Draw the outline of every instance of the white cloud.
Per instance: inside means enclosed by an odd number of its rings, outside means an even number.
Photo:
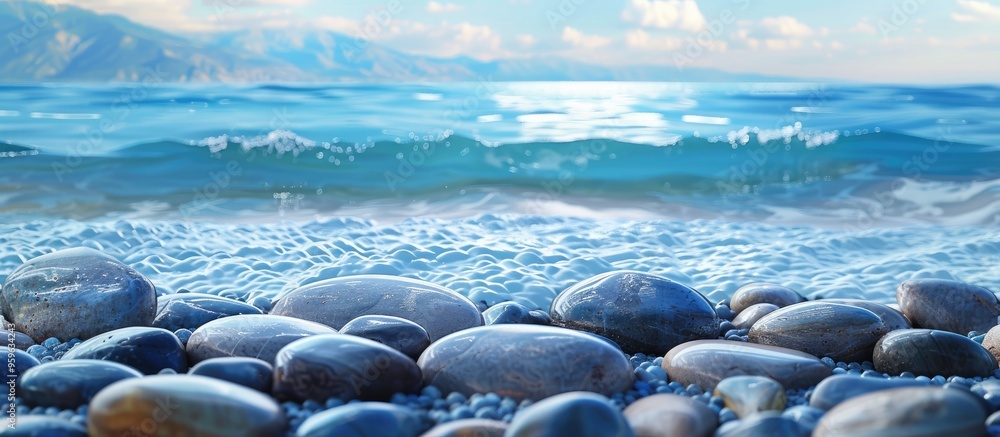
[[[850,32],[859,33],[873,35],[877,34],[876,28],[869,23],[867,19],[863,19],[847,30]]]
[[[536,41],[535,37],[529,34],[521,34],[516,37],[516,39],[522,46],[526,47],[530,47],[534,45],[538,41]]]
[[[587,35],[574,28],[566,26],[562,34],[562,40],[576,47],[590,49],[600,48],[608,44],[611,41],[607,38],[596,35]]]
[[[802,46],[802,42],[798,40],[780,39],[776,39],[770,38],[764,40],[764,47],[770,50],[780,51],[801,48]]]
[[[994,5],[987,1],[965,0],[958,0],[957,3],[960,9],[962,9],[962,13],[957,12],[952,14],[952,18],[956,21],[964,22],[973,21],[979,21],[980,19],[989,20],[1000,20],[1000,6]]]
[[[156,28],[169,30],[200,31],[211,30],[212,26],[204,21],[191,19],[188,14],[192,6],[193,0],[151,0],[140,2],[129,0],[59,0],[50,3],[78,6],[102,14],[118,14],[138,23]],[[226,0],[218,0],[224,4]]]
[[[632,31],[626,32],[625,37],[627,47],[643,50],[660,51],[672,51],[678,49],[682,46],[683,42],[680,38],[671,37],[667,36],[658,38],[650,35],[642,29],[637,29]]]
[[[637,16],[641,26],[663,29],[674,28],[694,32],[702,30],[705,26],[706,21],[697,4],[694,0],[632,0],[629,5],[622,13],[621,17],[626,21],[635,21]]]
[[[456,23],[442,22],[431,25],[424,23],[405,20],[393,20],[392,25],[382,32],[372,36],[371,40],[404,52],[436,57],[468,56],[479,60],[489,60],[511,55],[511,53],[503,49],[500,36],[489,26],[472,24],[467,22]]]
[[[778,17],[766,17],[760,21],[760,25],[766,32],[775,37],[792,38],[803,38],[813,35],[814,31],[808,26],[800,22],[792,16],[780,16]]]
[[[427,6],[426,10],[431,13],[448,13],[462,11],[465,7],[451,3],[447,3],[443,4],[436,1],[430,1]]]
[[[843,50],[845,47],[842,43],[836,40],[835,40],[830,43],[830,47],[831,49],[839,51],[839,50]]]

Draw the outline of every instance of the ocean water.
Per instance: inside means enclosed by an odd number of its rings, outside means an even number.
[[[543,309],[560,290],[591,275],[614,269],[634,269],[660,274],[691,285],[718,302],[746,282],[763,280],[786,284],[812,297],[860,297],[892,303],[896,284],[910,277],[949,277],[997,289],[1000,272],[1000,87],[931,87],[810,84],[526,83],[270,85],[172,85],[149,78],[141,84],[113,85],[0,85],[0,280],[31,256],[80,245],[98,248],[138,268],[164,293],[186,290],[247,297],[274,296],[309,282],[347,274],[379,273],[418,277],[452,288],[487,306],[508,299]]]

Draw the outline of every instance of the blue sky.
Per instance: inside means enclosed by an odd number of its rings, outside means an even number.
[[[717,68],[734,72],[885,82],[921,82],[936,83],[997,82],[1000,75],[1000,0],[852,0],[830,1],[744,0],[512,0],[473,1],[379,0],[103,0],[58,0],[106,13],[119,13],[141,23],[174,32],[204,32],[256,28],[318,28],[330,30],[406,52],[442,57],[467,56],[482,60],[505,58],[558,56],[598,64],[655,64]]]

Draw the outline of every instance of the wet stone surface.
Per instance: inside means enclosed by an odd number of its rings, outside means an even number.
[[[635,379],[631,365],[622,352],[608,342],[587,334],[556,327],[529,325],[492,325],[455,333],[431,345],[418,360],[426,385],[434,385],[445,393],[455,391],[469,396],[475,393],[495,393],[518,400],[529,399],[536,400],[564,392],[583,390],[609,395],[626,390],[632,385]]]
[[[0,293],[0,305],[4,318],[38,343],[52,336],[64,340],[75,338],[85,339],[119,328],[131,326],[148,326],[152,323],[156,307],[155,287],[148,279],[130,267],[107,255],[89,248],[74,248],[54,252],[27,261],[8,276]]]
[[[460,330],[483,325],[483,319],[479,310],[469,299],[449,289],[424,281],[385,275],[361,275],[336,278],[313,283],[291,291],[277,299],[270,314],[295,317],[323,324],[339,330],[346,323],[360,316],[371,315],[383,315],[399,317],[415,322],[426,330],[431,341]]]
[[[711,303],[696,290],[663,277],[638,272],[616,271],[595,276],[570,287],[558,295],[552,304],[550,312],[553,325],[599,334],[613,340],[626,351],[663,354],[678,344],[692,340],[716,338],[718,333],[719,320]]]

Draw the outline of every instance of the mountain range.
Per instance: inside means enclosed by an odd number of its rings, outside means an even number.
[[[238,31],[177,35],[136,23],[117,15],[102,15],[80,7],[18,1],[0,3],[0,34],[5,36],[7,44],[0,44],[0,82],[75,82],[140,81],[153,69],[160,80],[174,82],[255,82],[476,81],[485,78],[496,81],[543,81],[566,80],[606,81],[619,80],[642,81],[786,81],[791,79],[749,74],[736,74],[712,69],[686,68],[681,70],[668,66],[602,66],[555,58],[514,59],[482,61],[467,57],[439,58],[408,54],[369,42],[360,45],[355,39],[339,33],[313,29],[252,29]]]

